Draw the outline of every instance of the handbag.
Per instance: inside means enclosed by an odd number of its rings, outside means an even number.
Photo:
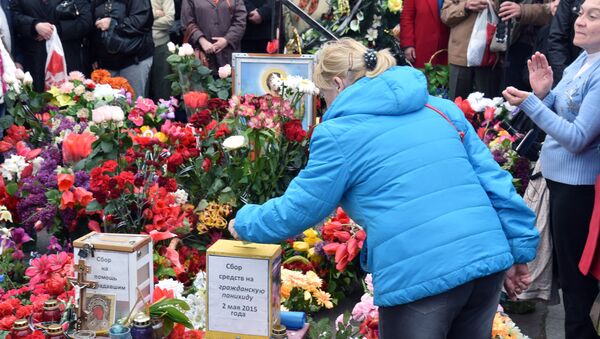
[[[55,9],[56,17],[60,20],[71,20],[77,18],[79,15],[79,11],[75,2],[75,0],[64,0],[58,4]]]
[[[479,12],[474,24],[467,50],[467,67],[489,67],[494,65],[497,60],[497,55],[490,51],[490,46],[496,30],[496,26],[499,20],[489,0],[488,1],[488,7],[480,12]]]
[[[183,43],[187,43],[194,47],[194,54],[196,58],[200,61],[203,66],[210,68],[210,63],[208,58],[203,50],[199,47],[197,43],[190,41],[192,35],[198,28],[193,24],[188,24],[185,30],[185,33],[183,37]]]

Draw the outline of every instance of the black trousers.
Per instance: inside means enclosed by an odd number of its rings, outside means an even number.
[[[504,280],[504,271],[471,281],[440,294],[421,299],[411,303],[390,307],[379,307],[379,324],[380,338],[385,339],[489,339],[492,331],[492,322],[498,306],[501,286]]]
[[[452,101],[457,97],[461,97],[464,99],[471,93],[475,91],[483,92],[487,98],[491,98],[499,96],[501,91],[500,86],[502,70],[498,65],[496,68],[484,67],[468,67],[449,64],[449,97]]]
[[[594,185],[569,185],[556,182],[546,179],[550,194],[550,223],[556,264],[558,269],[559,281],[563,294],[563,301],[565,312],[565,339],[579,339],[598,338],[589,315],[591,307],[599,291],[597,280],[590,276],[585,276],[578,270],[578,264],[586,242],[594,201]]]

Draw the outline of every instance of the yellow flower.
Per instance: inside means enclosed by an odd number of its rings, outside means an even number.
[[[142,126],[140,129],[141,132],[144,133],[145,133],[145,132],[150,130],[150,127],[145,125],[146,126]]]
[[[159,132],[157,133],[153,136],[159,140],[159,141],[164,143],[168,141],[168,138],[163,132]]]
[[[308,251],[309,247],[309,246],[306,242],[302,241],[297,241],[293,243],[293,249],[299,252],[304,252]]]
[[[11,213],[10,213],[4,205],[0,205],[0,221],[6,221],[13,222]]]
[[[312,263],[317,264],[317,265],[321,263],[323,259],[323,257],[315,253],[315,249],[314,248],[310,248],[308,251],[308,257]]]
[[[323,306],[328,309],[329,309],[333,308],[333,304],[330,299],[331,298],[330,294],[321,290],[316,290],[318,291],[313,292],[313,294],[317,301],[317,304]]]
[[[280,294],[281,298],[285,299],[289,298],[291,292],[291,288],[292,289],[290,285],[285,283],[281,285],[280,290]]]
[[[312,299],[312,296],[310,292],[309,291],[305,291],[304,294],[304,299],[308,301]]]
[[[403,6],[403,0],[388,0],[388,8],[390,12],[395,13],[401,11]]]
[[[314,238],[318,236],[318,232],[317,232],[312,228],[305,230],[303,233],[305,237],[310,238]]]
[[[319,238],[318,237],[318,232],[311,228],[312,229],[308,229],[302,233],[305,235],[304,242],[305,242],[311,247],[312,247],[317,243],[321,241],[323,241]]]

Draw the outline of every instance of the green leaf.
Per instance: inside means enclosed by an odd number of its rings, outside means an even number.
[[[13,116],[9,115],[6,115],[0,118],[0,128],[2,129],[6,129],[10,127],[14,122],[14,120]]]
[[[101,148],[103,152],[108,154],[112,152],[114,147],[113,143],[112,142],[102,141],[101,144]]]
[[[14,196],[18,189],[18,187],[17,183],[13,182],[10,183],[6,185],[6,190],[9,195]]]
[[[62,195],[58,190],[54,189],[53,189],[46,192],[45,195],[48,201],[54,204],[59,204]]]
[[[93,200],[88,204],[86,208],[86,212],[94,212],[102,210],[102,206],[97,200]]]

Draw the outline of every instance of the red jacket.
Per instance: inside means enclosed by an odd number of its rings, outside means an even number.
[[[580,270],[584,275],[593,274],[591,275],[600,281],[600,247],[598,243],[600,239],[600,176],[598,176],[595,186],[595,198],[594,207],[590,223],[588,237],[579,265]]]
[[[400,33],[400,43],[402,48],[411,47],[415,47],[416,51],[416,60],[413,66],[422,68],[436,52],[447,48],[449,37],[449,28],[443,24],[440,18],[440,10],[438,7],[438,0],[405,0],[400,19],[401,30]],[[433,60],[433,64],[447,64],[447,52],[437,54],[439,55]]]

